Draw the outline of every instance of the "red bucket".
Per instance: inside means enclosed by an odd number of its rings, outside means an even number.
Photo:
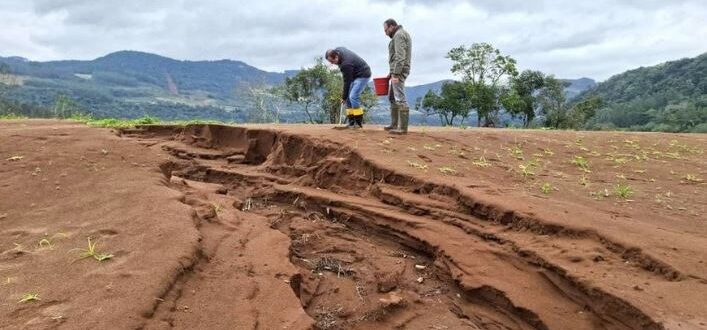
[[[389,84],[390,78],[388,77],[385,77],[381,78],[373,78],[375,91],[378,96],[382,96],[390,94],[389,93]]]

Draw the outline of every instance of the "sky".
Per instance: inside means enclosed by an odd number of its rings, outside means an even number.
[[[342,1],[296,0],[269,0],[249,1],[217,0],[190,1],[182,0],[1,0],[0,5],[0,56],[20,56],[38,61],[69,59],[93,59],[118,50],[138,50],[184,60],[210,60],[227,59],[240,60],[264,70],[281,71],[309,66],[329,48],[344,46],[358,53],[371,65],[374,76],[382,76],[388,73],[387,56],[389,38],[383,34],[382,21],[393,17],[411,34],[413,45],[412,72],[408,82],[411,86],[454,77],[450,71],[451,63],[445,56],[451,48],[485,41],[517,60],[519,69],[539,70],[563,78],[589,77],[600,81],[627,70],[696,55],[707,52],[707,0],[579,0],[572,1],[488,0],[350,0]]]

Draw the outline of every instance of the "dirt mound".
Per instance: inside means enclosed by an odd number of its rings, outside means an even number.
[[[87,149],[97,151],[97,173],[79,173],[85,183],[75,196],[48,197],[47,203],[69,201],[78,205],[51,222],[45,217],[2,219],[4,228],[44,225],[44,231],[67,226],[70,215],[81,220],[68,241],[109,231],[114,234],[100,241],[115,257],[101,263],[80,261],[79,266],[101,270],[101,276],[82,274],[75,265],[53,280],[45,277],[66,258],[48,252],[44,257],[56,264],[29,271],[39,260],[20,255],[1,275],[27,271],[46,284],[33,286],[45,297],[65,296],[58,321],[37,311],[51,309],[55,302],[44,300],[19,304],[7,299],[1,310],[7,327],[60,324],[72,327],[91,325],[151,328],[256,328],[567,329],[622,329],[705,328],[707,311],[700,302],[707,293],[705,254],[707,226],[704,221],[704,153],[705,136],[678,136],[605,133],[434,130],[392,138],[379,131],[342,132],[320,127],[288,126],[283,127],[199,125],[183,127],[149,126],[120,131],[121,138],[83,127],[58,125],[68,133],[90,138],[81,146],[63,144],[65,159],[50,158],[68,168],[81,167],[86,158],[70,162]],[[42,144],[62,142],[51,137],[18,150],[14,144],[51,133],[52,122],[25,127],[5,125],[3,133],[2,155],[31,154]],[[90,279],[122,288],[120,292],[108,291],[84,301],[85,296],[50,290],[62,277],[73,278],[60,287],[77,288]],[[1,189],[15,189],[22,184],[21,174],[43,159],[23,159],[4,168],[19,178]],[[122,203],[86,215],[88,197]],[[83,311],[88,308],[107,309],[106,300],[115,307],[109,320]],[[3,286],[17,297],[22,287],[29,291],[31,281]],[[11,240],[34,239],[37,234],[2,235]],[[10,246],[3,246],[3,256],[12,254]],[[1,210],[19,210],[7,202]],[[111,183],[98,190],[99,179]],[[112,143],[107,154],[101,152],[108,141]],[[680,181],[667,171],[685,176]],[[600,191],[615,184],[610,194]],[[131,304],[120,302],[143,297]]]

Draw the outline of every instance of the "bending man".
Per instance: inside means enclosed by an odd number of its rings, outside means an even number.
[[[363,59],[353,52],[344,47],[338,47],[338,48],[327,50],[325,57],[331,64],[337,64],[343,76],[343,82],[342,103],[345,102],[347,107],[348,128],[362,128],[364,111],[361,104],[360,96],[370,79],[371,75],[371,71],[369,66]]]

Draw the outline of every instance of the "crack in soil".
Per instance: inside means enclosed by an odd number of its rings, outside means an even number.
[[[570,266],[579,258],[556,259],[580,242],[602,252],[593,265],[599,270],[615,272],[617,277],[681,282],[686,276],[664,262],[602,236],[591,230],[562,227],[478,201],[455,188],[413,178],[376,165],[351,149],[332,143],[275,131],[211,125],[197,125],[184,128],[155,126],[123,131],[124,135],[135,138],[168,141],[156,144],[177,159],[163,163],[161,169],[172,187],[187,193],[195,210],[195,222],[204,236],[204,255],[215,254],[226,230],[234,230],[250,221],[261,221],[289,238],[289,261],[297,270],[285,278],[304,310],[316,323],[316,328],[397,328],[408,327],[540,329],[558,328],[661,329],[662,325],[629,301],[614,294],[606,287],[572,274]],[[178,277],[163,299],[173,302],[170,313],[177,309],[185,282],[194,281],[194,269],[209,270],[209,257],[200,257]],[[237,213],[238,221],[232,222],[209,204],[215,195]],[[204,194],[199,184],[212,185],[213,195]],[[246,297],[252,299],[262,293],[257,286]],[[245,265],[245,276],[255,276]],[[162,307],[159,301],[156,305],[157,315]],[[172,326],[172,320],[167,315],[164,320]]]

